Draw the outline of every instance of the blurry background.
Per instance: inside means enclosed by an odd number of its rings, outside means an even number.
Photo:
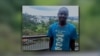
[[[34,53],[34,55],[38,53],[42,54],[40,53],[42,52],[26,52],[24,53],[22,52],[21,47],[21,43],[20,45],[21,39],[21,35],[22,35],[21,31],[22,17],[22,5],[51,5],[49,6],[54,5],[79,5],[80,7],[80,52],[83,51],[87,51],[100,50],[100,29],[99,31],[100,27],[99,23],[100,19],[100,10],[99,6],[100,4],[100,0],[48,0],[50,1],[44,0],[0,0],[0,50],[1,54],[0,56],[12,56],[20,54],[20,55],[24,54],[25,56],[25,53],[27,54],[26,56],[30,55],[31,54],[33,55]],[[5,53],[7,54],[2,54]]]

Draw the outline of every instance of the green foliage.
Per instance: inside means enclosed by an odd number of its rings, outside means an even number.
[[[22,30],[24,31],[22,31],[23,35],[32,35],[43,34],[47,34],[48,28],[51,24],[55,22],[55,20],[51,18],[50,18],[48,23],[46,23],[42,20],[41,19],[41,23],[37,22],[37,18],[33,15],[34,16],[26,14],[22,14],[23,18]],[[33,18],[32,20],[30,19]]]

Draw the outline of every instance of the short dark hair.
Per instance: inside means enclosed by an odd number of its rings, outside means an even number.
[[[62,12],[66,12],[64,13],[69,14],[68,8],[64,7],[61,7],[58,12],[58,13]]]

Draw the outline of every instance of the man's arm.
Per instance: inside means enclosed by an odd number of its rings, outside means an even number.
[[[50,25],[47,36],[50,38],[49,41],[49,49],[50,51],[53,44],[53,36],[52,31],[52,27]]]
[[[53,39],[54,38],[50,37],[49,45],[49,49],[50,51],[53,44]]]
[[[75,41],[76,40],[72,39],[70,41],[70,47],[72,51],[75,51]]]
[[[75,42],[78,38],[77,34],[76,27],[74,27],[72,32],[71,35],[70,43],[70,47],[72,51],[75,51]]]

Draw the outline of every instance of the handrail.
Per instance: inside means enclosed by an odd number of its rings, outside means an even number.
[[[45,37],[49,37],[46,35],[35,35],[31,36],[22,36],[22,39],[27,39],[38,38]],[[79,36],[79,34],[76,35]]]
[[[49,37],[46,35],[36,35],[32,36],[22,36],[22,39],[27,39],[38,38],[45,37]]]

